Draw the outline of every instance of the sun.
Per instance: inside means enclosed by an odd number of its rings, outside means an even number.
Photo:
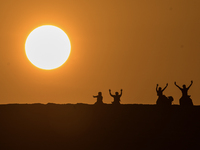
[[[55,69],[63,65],[67,60],[70,54],[71,48],[70,40],[69,39],[66,33],[61,29],[55,26],[49,25],[43,25],[33,30],[28,36],[25,43],[25,52],[27,57],[32,64],[40,69],[49,70]]]

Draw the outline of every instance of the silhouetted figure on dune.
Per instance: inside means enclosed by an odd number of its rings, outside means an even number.
[[[160,86],[158,89],[158,85],[157,83],[156,90],[158,98],[156,102],[157,105],[163,106],[167,106],[172,104],[173,98],[172,96],[166,97],[167,96],[163,95],[163,91],[167,88],[168,84],[168,82],[163,90]]]
[[[183,88],[179,87],[176,83],[175,81],[174,84],[181,90],[182,94],[182,96],[179,100],[180,105],[183,106],[193,106],[193,103],[191,97],[190,99],[190,95],[188,95],[188,91],[191,86],[193,83],[193,81],[191,81],[191,83],[187,88],[185,84],[184,83]]]
[[[99,104],[97,105],[102,104],[103,104],[103,97],[101,91],[100,93],[99,91],[97,96],[93,96],[93,97],[98,99],[97,100],[95,103],[95,104]]]
[[[111,90],[109,88],[109,94],[114,98],[114,102],[113,100],[112,104],[120,104],[120,98],[122,95],[122,90],[121,88],[121,92],[120,96],[118,92],[115,92],[115,95],[113,95],[111,94]]]

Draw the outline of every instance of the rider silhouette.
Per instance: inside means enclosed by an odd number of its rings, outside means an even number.
[[[93,96],[93,97],[98,99],[97,100],[95,103],[96,104],[103,104],[103,100],[102,102],[103,98],[101,91],[100,93],[99,91],[97,96]]]
[[[168,84],[168,82],[163,90],[160,86],[158,90],[158,83],[156,87],[157,96],[161,97],[159,96],[166,96],[164,95],[163,95],[163,91],[167,88]]]
[[[109,94],[114,98],[114,102],[113,100],[112,104],[120,104],[120,98],[122,95],[122,90],[121,88],[121,92],[120,96],[118,92],[115,92],[115,95],[113,95],[111,94],[111,90],[109,88]]]
[[[193,106],[193,103],[191,97],[190,99],[190,95],[188,95],[188,91],[191,86],[193,83],[193,81],[191,81],[191,83],[187,88],[185,84],[182,86],[184,88],[179,87],[176,83],[175,81],[174,84],[181,90],[182,94],[182,96],[179,100],[180,105],[183,106]]]
[[[167,105],[169,103],[171,106],[171,103],[165,95],[163,95],[163,91],[167,88],[168,84],[168,82],[164,88],[163,90],[160,86],[158,89],[158,85],[157,83],[156,90],[158,98],[156,104],[159,105]]]

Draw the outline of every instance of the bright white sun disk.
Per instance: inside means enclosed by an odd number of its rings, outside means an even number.
[[[67,35],[64,31],[57,27],[50,25],[45,25],[37,28],[32,31],[29,35],[26,41],[25,46],[25,51],[28,58],[31,63],[35,66],[41,69],[49,70],[54,69],[59,67],[65,63],[69,56],[71,47],[69,39]]]

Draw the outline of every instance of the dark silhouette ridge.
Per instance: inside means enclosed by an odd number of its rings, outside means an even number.
[[[188,91],[191,86],[193,83],[193,81],[191,81],[191,83],[187,88],[185,84],[184,83],[183,88],[179,87],[176,83],[175,81],[174,84],[181,90],[182,94],[182,96],[179,100],[180,105],[183,106],[193,106],[193,103],[191,97],[190,99],[190,95],[188,95]]]
[[[163,90],[160,86],[158,89],[158,85],[157,83],[156,90],[158,98],[156,102],[157,105],[162,106],[168,106],[172,105],[173,97],[172,96],[166,97],[167,96],[163,95],[163,91],[167,88],[168,84],[168,82],[164,88]]]
[[[122,88],[121,91],[120,96],[118,92],[115,92],[115,95],[113,95],[111,94],[111,90],[109,88],[109,94],[114,98],[114,102],[113,100],[112,104],[117,105],[121,104],[120,103],[120,98],[122,95]]]
[[[103,103],[103,97],[101,91],[100,93],[99,91],[97,96],[92,96],[95,98],[97,98],[97,102],[96,100],[95,105],[102,105]]]
[[[0,105],[0,149],[5,150],[37,150],[81,150],[124,150],[137,149],[160,150],[197,149],[200,145],[199,141],[200,129],[200,106],[188,107],[181,107],[177,105],[173,105],[170,107],[158,107],[154,105],[121,104],[120,107],[115,107],[111,104],[102,105],[102,107],[95,107],[94,105],[82,104],[26,104],[22,105]]]

